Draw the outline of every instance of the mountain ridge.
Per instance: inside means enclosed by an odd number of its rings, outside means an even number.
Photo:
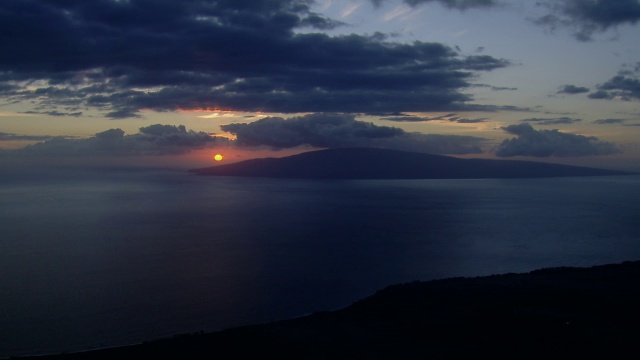
[[[526,178],[623,175],[632,175],[630,172],[528,161],[513,160],[463,159],[448,156],[372,148],[338,148],[307,152],[280,158],[263,158],[247,160],[235,163],[188,170],[199,175],[281,178],[330,179],[462,179],[485,178]]]

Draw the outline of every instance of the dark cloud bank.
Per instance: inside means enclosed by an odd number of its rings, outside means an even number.
[[[415,42],[411,44],[395,43],[382,34],[331,36],[319,32],[344,25],[312,11],[313,0],[180,0],[85,1],[81,0],[3,0],[0,4],[0,51],[0,97],[10,102],[30,101],[41,106],[39,113],[57,116],[81,116],[86,109],[97,108],[110,118],[138,117],[141,109],[161,111],[217,108],[250,111],[279,112],[344,112],[365,113],[427,111],[490,110],[496,108],[469,104],[473,99],[463,91],[470,87],[475,74],[508,66],[510,61],[486,55],[463,56],[456,49],[440,43]],[[640,3],[636,0],[546,0],[538,4],[549,12],[537,22],[549,26],[574,26],[580,39],[589,39],[593,33],[624,24],[635,24],[640,18]],[[637,78],[620,75],[603,84],[589,97],[597,99],[638,99],[640,95]],[[410,6],[437,3],[451,9],[481,9],[501,6],[504,2],[493,0],[403,0]],[[588,92],[587,88],[568,84],[558,92],[570,94]],[[376,5],[386,0],[370,0]],[[74,111],[58,111],[60,106]]]
[[[296,29],[328,30],[341,24],[311,11],[312,0],[255,0],[233,1],[193,0],[170,1],[134,0],[125,1],[45,0],[2,0],[0,4],[0,35],[0,48],[6,49],[0,53],[0,96],[11,101],[28,100],[50,107],[69,106],[100,109],[110,118],[136,117],[141,109],[161,111],[214,108],[272,112],[367,112],[422,111],[469,108],[470,95],[463,94],[475,73],[509,66],[509,61],[486,55],[463,56],[451,47],[438,43],[415,42],[411,44],[393,43],[381,34],[332,37],[319,32],[295,33]],[[493,1],[439,0],[446,6],[459,9],[492,5]],[[427,1],[406,1],[413,5]]]

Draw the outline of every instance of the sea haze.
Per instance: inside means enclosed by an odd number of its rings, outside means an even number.
[[[188,332],[207,331],[286,318],[343,307],[386,286],[407,281],[525,271],[552,266],[584,266],[640,259],[640,176],[624,176],[529,179],[433,180],[297,180],[198,176],[188,173],[158,170],[90,169],[57,171],[38,169],[3,175],[0,181],[0,310],[0,356],[49,353],[127,344]]]

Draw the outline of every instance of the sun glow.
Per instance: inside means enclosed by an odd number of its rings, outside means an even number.
[[[221,154],[215,154],[214,156],[214,160],[217,161],[222,161],[223,159],[223,155]]]

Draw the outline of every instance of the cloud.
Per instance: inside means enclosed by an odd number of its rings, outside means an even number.
[[[588,95],[589,98],[594,99],[610,99],[608,100],[615,98],[615,96],[611,94],[606,91],[602,90],[598,90],[598,91],[592,93]]]
[[[620,153],[621,151],[617,146],[612,143],[599,140],[598,138],[560,132],[556,129],[552,130],[536,130],[529,124],[518,124],[507,126],[502,129],[507,132],[518,137],[504,140],[499,146],[495,154],[501,157],[522,156],[545,157],[555,156],[556,157],[575,157],[605,155]]]
[[[140,133],[128,135],[121,129],[112,129],[97,133],[91,138],[43,137],[8,134],[0,134],[0,139],[43,140],[45,141],[14,150],[6,150],[1,153],[7,156],[116,156],[167,155],[178,155],[187,153],[193,150],[211,147],[215,144],[226,144],[229,140],[219,137],[213,137],[206,133],[202,132],[187,131],[183,125],[178,126],[158,124],[140,128]]]
[[[354,115],[342,114],[312,114],[303,116],[286,119],[279,117],[269,117],[250,123],[238,123],[219,126],[222,130],[235,135],[237,144],[243,146],[259,146],[264,145],[276,148],[288,148],[303,145],[309,145],[317,147],[346,147],[364,143],[371,139],[397,136],[404,133],[403,129],[375,125],[370,123],[355,120]]]
[[[640,99],[640,79],[636,76],[616,75],[603,84],[598,86],[598,91],[589,95],[590,98],[597,99],[616,99],[616,98],[627,101]]]
[[[137,113],[138,109],[134,107],[122,107],[124,108],[119,108],[116,110],[110,111],[104,114],[104,116],[113,119],[139,118],[143,117]]]
[[[572,94],[576,94],[589,92],[589,89],[585,87],[581,87],[574,85],[565,85],[556,93]]]
[[[487,120],[487,118],[477,118],[473,119],[463,118],[458,118],[456,119],[451,119],[450,121],[458,123],[469,124],[475,123],[479,123],[486,122]]]
[[[397,113],[390,116],[381,117],[381,120],[391,121],[398,122],[425,122],[430,121],[441,120],[448,121],[452,117],[457,115],[452,113],[444,115],[431,117],[413,116],[400,113]]]
[[[438,3],[443,6],[447,8],[453,9],[464,10],[472,8],[486,8],[498,6],[498,2],[494,0],[404,0],[404,3],[413,6],[429,3]],[[384,0],[372,0],[374,4],[378,5]]]
[[[503,87],[493,86],[486,84],[473,84],[472,87],[484,88],[488,88],[493,91],[514,91],[518,90],[518,88],[512,87]]]
[[[491,90],[494,91],[515,91],[519,89],[515,87],[501,87],[491,86]]]
[[[482,151],[480,146],[485,140],[481,138],[469,136],[441,135],[431,135],[415,133],[409,133],[399,128],[375,125],[371,123],[355,120],[355,116],[348,114],[312,114],[286,119],[279,117],[269,117],[250,123],[238,123],[221,125],[221,130],[234,134],[236,138],[235,143],[239,146],[269,146],[275,148],[289,148],[304,145],[325,148],[356,147],[375,147],[443,154],[455,154],[478,153]]]
[[[398,115],[394,116],[382,117],[381,120],[393,121],[398,122],[416,122],[439,121],[446,121],[460,123],[477,123],[486,122],[488,118],[479,118],[471,119],[460,117],[453,113],[432,117],[425,117],[411,116],[403,114]]]
[[[423,122],[435,120],[440,120],[439,117],[434,118],[432,117],[425,117],[406,115],[398,115],[394,116],[390,116],[382,117],[381,120],[391,121],[398,122]]]
[[[550,125],[565,124],[569,124],[573,123],[580,122],[583,120],[578,118],[562,117],[558,117],[560,118],[531,118],[519,120],[522,122],[536,123],[540,125]]]
[[[26,140],[29,141],[44,141],[53,138],[53,136],[47,135],[23,135],[19,134],[9,133],[0,132],[0,141]]]
[[[25,111],[21,113],[28,114],[36,114],[53,116],[57,117],[66,116],[73,117],[77,117],[82,116],[83,112],[80,111],[76,112],[62,112],[55,110],[51,111]]]
[[[612,118],[609,118],[605,119],[599,119],[594,121],[593,123],[598,124],[620,124],[625,122],[625,120],[623,119]]]
[[[628,24],[635,25],[640,19],[640,3],[636,0],[550,0],[537,3],[549,10],[549,13],[537,19],[536,23],[546,26],[554,30],[559,27],[568,27],[574,29],[574,37],[581,41],[588,41],[592,40],[593,34],[597,32],[603,32],[609,29],[624,24]]]
[[[311,11],[311,0],[255,0],[233,1],[195,0],[170,0],[154,2],[152,6],[145,0],[111,1],[2,0],[0,4],[0,33],[12,35],[0,37],[0,48],[12,50],[0,53],[0,93],[14,101],[33,102],[51,107],[65,105],[98,110],[115,119],[139,116],[139,110],[171,111],[181,109],[224,109],[288,113],[301,112],[356,112],[439,111],[468,109],[472,97],[464,92],[479,73],[510,66],[509,61],[486,55],[464,55],[447,45],[417,41],[410,44],[391,42],[382,34],[333,36],[314,31],[337,27],[343,24]],[[461,9],[493,5],[493,1],[438,1],[446,6]],[[423,1],[408,1],[415,5]]]

